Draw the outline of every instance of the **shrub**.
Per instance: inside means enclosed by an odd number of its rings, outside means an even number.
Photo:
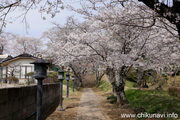
[[[168,76],[164,74],[162,74],[162,77],[166,80],[168,80]]]
[[[111,96],[107,97],[107,101],[108,99],[111,104],[115,104],[117,100],[117,96],[116,98],[113,94]]]
[[[26,78],[26,82],[29,86],[29,84],[34,83],[34,79],[33,78],[34,72],[28,72],[30,73],[26,73],[25,75],[27,79]]]
[[[52,77],[58,76],[58,72],[54,71],[54,72],[48,74],[47,76]]]
[[[127,75],[126,79],[132,82],[136,82],[137,80],[137,75],[136,71],[132,68],[131,68]]]
[[[30,73],[26,73],[25,76],[33,76],[34,74],[34,72],[28,72]]]
[[[19,79],[14,76],[11,76],[7,78],[10,84],[12,83],[16,83],[15,84],[19,82]]]
[[[134,86],[132,87],[136,87],[134,88],[138,87],[137,83],[136,83],[132,85]]]
[[[180,71],[177,71],[176,74],[177,76],[180,75]],[[175,76],[175,72],[171,75],[174,77]]]
[[[170,87],[168,90],[168,94],[172,96],[180,98],[180,87]]]

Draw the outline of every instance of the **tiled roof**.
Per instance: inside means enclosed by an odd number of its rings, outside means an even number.
[[[7,58],[2,58],[0,59],[0,63],[7,61],[13,58],[13,57],[9,55]]]
[[[0,64],[1,62],[1,61],[5,60],[3,59],[5,58],[0,58]]]
[[[13,58],[20,57],[35,57],[31,55],[26,53],[22,53],[24,54],[21,54]]]
[[[21,54],[15,57],[9,56],[6,58],[2,60],[0,58],[0,63],[4,62],[17,58],[26,57],[35,58],[37,58],[29,54],[25,53],[24,53],[22,54]]]

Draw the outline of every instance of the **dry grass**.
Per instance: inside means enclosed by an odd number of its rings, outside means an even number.
[[[110,104],[110,103],[107,99],[107,97],[111,95],[111,92],[107,93],[107,92],[105,93],[102,91],[98,89],[93,89],[94,92],[97,96],[101,102],[100,103],[100,104],[103,108],[104,112],[113,120],[123,120],[123,117],[122,119],[121,114],[128,114],[132,113],[131,114],[135,112],[129,108],[128,105],[122,106],[120,106],[116,104]],[[130,119],[126,118],[125,120],[135,120],[137,119],[128,118]]]
[[[107,99],[107,97],[111,95],[112,91],[111,89],[105,92],[101,90],[94,87],[93,90],[96,95],[98,98],[100,105],[103,109],[103,112],[107,115],[113,120],[124,120],[122,119],[120,114],[125,113],[132,113],[135,112],[131,110],[128,106],[124,106],[122,107],[115,104],[110,104],[110,103]],[[55,112],[48,117],[47,120],[76,120],[77,118],[78,104],[80,100],[82,94],[82,90],[78,91],[80,92],[72,93],[70,91],[70,99],[68,100],[65,99],[63,102],[63,109],[64,107],[65,111],[58,111],[58,107]],[[87,84],[93,85],[95,82],[95,74],[91,75],[86,75],[86,80],[84,81],[88,82],[84,84],[86,85]],[[103,79],[104,80],[107,82],[109,82],[106,76],[104,76]],[[63,89],[66,90],[66,86],[64,85],[63,84]],[[64,91],[64,99],[66,96],[66,91]],[[126,120],[134,120],[132,119],[127,119],[126,117]],[[90,86],[85,86],[88,87]]]
[[[66,94],[63,95],[64,100],[63,101],[63,108],[66,110],[64,111],[58,111],[59,107],[58,105],[57,109],[45,120],[72,120],[76,119],[77,115],[78,105],[78,101],[79,103],[82,93],[81,89],[80,91],[74,93],[70,93],[69,98],[69,100],[66,99]]]
[[[175,78],[176,77],[171,77],[171,80],[169,75],[168,77],[168,82],[167,80],[168,85],[173,86],[174,86],[173,83],[177,86],[180,86],[180,74],[178,77],[177,75],[175,80]]]

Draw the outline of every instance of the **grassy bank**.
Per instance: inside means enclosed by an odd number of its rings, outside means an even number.
[[[112,88],[112,87],[106,75],[105,74],[100,82],[100,84],[98,88],[99,88],[105,92],[111,92]],[[135,88],[133,86],[137,83],[126,80],[125,90]]]
[[[99,87],[97,87],[105,92],[109,92],[107,91],[111,92],[112,88],[112,87],[106,75],[104,75],[100,82]]]
[[[180,101],[179,99],[168,95],[167,91],[157,90],[135,90],[131,89],[126,91],[126,96],[129,102],[129,106],[134,110],[137,110],[138,108],[142,108],[146,111],[143,112],[146,112],[150,114],[157,113],[163,114],[166,113],[173,113],[173,112],[178,114],[179,116],[180,114]]]
[[[159,90],[140,90],[134,89],[134,87],[135,85],[137,83],[126,80],[126,84],[125,89],[126,96],[129,102],[129,107],[136,112],[141,109],[140,114],[142,112],[150,114],[169,114],[173,113],[178,114],[179,117],[180,115],[180,99],[177,98],[169,95],[167,91]],[[112,88],[111,85],[106,77],[106,76],[101,80],[99,88],[105,92],[106,92],[113,89]],[[115,98],[113,96],[109,96],[108,99],[110,103],[114,103]],[[170,119],[175,119],[173,118],[167,118]]]

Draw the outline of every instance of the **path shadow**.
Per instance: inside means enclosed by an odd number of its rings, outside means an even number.
[[[68,109],[74,108],[78,107],[78,103],[73,103],[69,105],[65,108]]]

